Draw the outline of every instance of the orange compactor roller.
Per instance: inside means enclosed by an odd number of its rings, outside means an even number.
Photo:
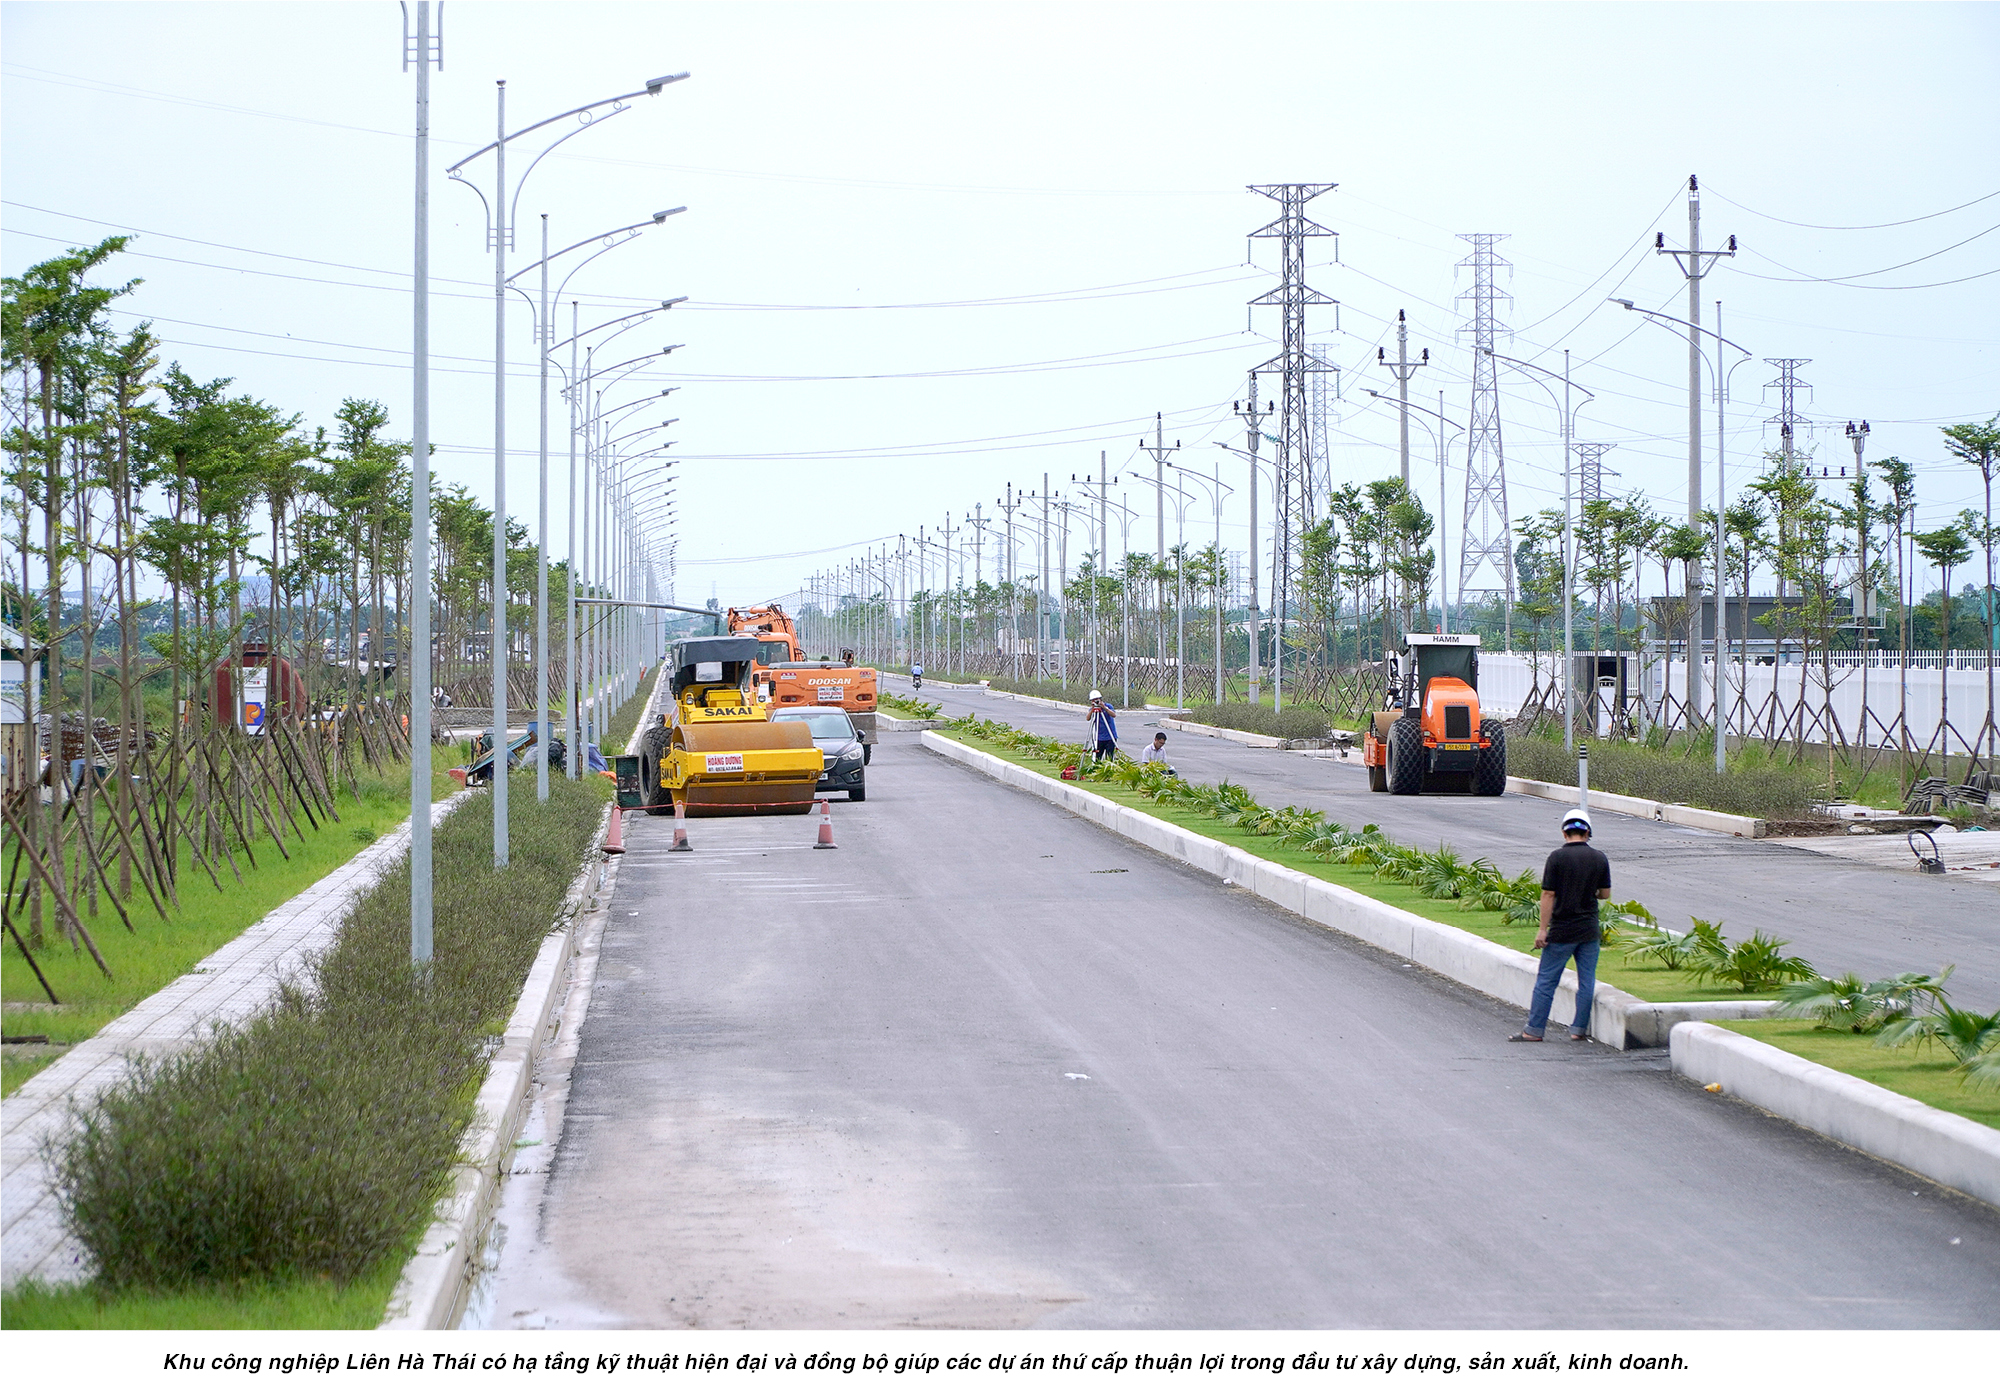
[[[1506,731],[1499,720],[1482,715],[1477,689],[1479,637],[1475,634],[1413,634],[1407,634],[1405,652],[1387,656],[1390,707],[1374,714],[1362,748],[1371,790],[1401,795],[1452,792],[1500,796],[1506,789]]]
[[[876,670],[827,661],[809,661],[798,639],[794,622],[780,606],[768,604],[761,607],[727,610],[726,629],[731,635],[754,638],[758,647],[750,684],[758,697],[775,707],[806,705],[834,706],[846,710],[864,745],[872,748],[876,738],[878,681]]]
[[[695,638],[677,643],[671,660],[673,708],[639,737],[638,787],[647,809],[666,816],[679,800],[691,816],[792,815],[808,813],[825,763],[806,723],[772,721],[749,682],[756,644],[750,637]]]

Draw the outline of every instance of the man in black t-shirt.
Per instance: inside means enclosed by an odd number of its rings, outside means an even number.
[[[1600,942],[1598,903],[1611,896],[1609,859],[1589,845],[1592,829],[1588,813],[1579,807],[1566,813],[1562,821],[1564,844],[1549,855],[1543,873],[1539,929],[1534,946],[1542,952],[1526,1028],[1509,1039],[1518,1042],[1542,1042],[1558,984],[1569,961],[1575,959],[1578,983],[1570,1039],[1583,1042],[1587,1036]]]

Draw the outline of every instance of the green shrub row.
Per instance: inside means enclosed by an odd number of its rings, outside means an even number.
[[[943,712],[940,704],[896,696],[884,695],[879,698],[878,707],[908,718],[926,720],[937,718]]]
[[[1593,789],[1651,800],[1769,819],[1795,819],[1811,815],[1813,802],[1827,797],[1824,777],[1801,769],[1769,768],[1715,772],[1712,760],[1698,755],[1677,755],[1644,744],[1593,740],[1586,738],[1589,745],[1590,781]],[[1533,733],[1508,736],[1508,772],[1515,777],[1572,786],[1577,782],[1577,757],[1559,739]]]
[[[492,868],[490,791],[468,797],[434,832],[434,961],[421,973],[409,961],[407,858],[361,899],[346,918],[334,947],[260,1015],[174,1057],[142,1061],[128,1080],[77,1117],[66,1145],[52,1153],[51,1167],[74,1233],[93,1255],[105,1288],[181,1288],[236,1280],[355,1279],[414,1241],[440,1195],[496,1035],[580,865],[606,800],[600,782],[553,779],[548,803],[536,802],[532,771],[512,774],[510,864]]]
[[[1311,808],[1267,808],[1237,783],[1196,784],[1122,755],[1095,761],[1087,746],[1024,731],[1005,723],[971,718],[944,727],[1076,772],[1077,781],[1120,785],[1154,802],[1199,815],[1336,863],[1369,868],[1376,878],[1408,886],[1427,898],[1498,912],[1506,922],[1539,922],[1540,878],[1530,869],[1509,880],[1486,857],[1468,860],[1443,845],[1432,851],[1396,844],[1371,823],[1355,831]],[[1843,1028],[1876,1029],[1883,1044],[1935,1043],[1949,1050],[1972,1083],[2000,1086],[2000,1011],[1987,1016],[1952,1009],[1939,991],[1950,969],[1934,977],[1911,974],[1863,986],[1851,972],[1841,979],[1824,979],[1805,959],[1785,955],[1786,942],[1757,932],[1733,943],[1723,937],[1720,924],[1696,918],[1689,933],[1665,931],[1639,901],[1609,905],[1605,943],[1705,982],[1750,993],[1767,992],[1832,1026],[1866,1007],[1876,1020]],[[1918,1004],[1928,999],[1930,1014],[1918,1015]]]

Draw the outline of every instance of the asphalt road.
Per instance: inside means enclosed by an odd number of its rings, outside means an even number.
[[[493,1282],[489,1324],[501,1327],[1554,1327],[1847,1328],[1990,1327],[2000,1315],[2000,1213],[1678,1079],[1660,1054],[1505,1042],[1520,1013],[1303,922],[918,748],[913,734],[878,746],[866,805],[833,805],[839,851],[812,851],[813,817],[691,821],[694,855],[668,855],[671,822],[632,822],[548,1173],[533,1179]]]
[[[1667,927],[1685,929],[1694,916],[1722,922],[1727,937],[1742,938],[1757,930],[1791,941],[1790,950],[1829,974],[1853,970],[1871,978],[1956,965],[1949,986],[1957,1003],[1982,1011],[2000,1007],[2000,885],[1886,869],[1831,855],[1598,811],[1594,841],[1612,859],[1615,897],[1640,899]],[[1402,797],[1368,792],[1358,747],[1346,763],[1168,730],[1168,749],[1177,771],[1194,782],[1240,782],[1266,804],[1313,807],[1352,827],[1374,822],[1398,842],[1429,847],[1446,843],[1469,856],[1488,855],[1507,873],[1535,869],[1560,839],[1556,824],[1567,805],[1521,795],[1487,798],[1453,795]],[[1078,741],[1086,735],[1083,716],[1007,698],[929,686],[922,694],[951,717],[971,712]],[[1120,716],[1121,746],[1135,755],[1156,731],[1137,713]]]

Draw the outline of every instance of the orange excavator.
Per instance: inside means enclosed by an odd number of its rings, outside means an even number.
[[[1363,754],[1371,790],[1401,795],[1452,792],[1500,796],[1506,789],[1506,731],[1499,720],[1481,715],[1477,686],[1478,634],[1407,634],[1405,652],[1387,656],[1390,708],[1375,713],[1364,741]]]
[[[878,684],[876,670],[829,661],[810,661],[799,642],[793,620],[776,603],[757,607],[727,610],[726,631],[734,636],[754,637],[758,645],[750,682],[757,697],[770,706],[835,706],[847,712],[867,752],[875,744]]]

